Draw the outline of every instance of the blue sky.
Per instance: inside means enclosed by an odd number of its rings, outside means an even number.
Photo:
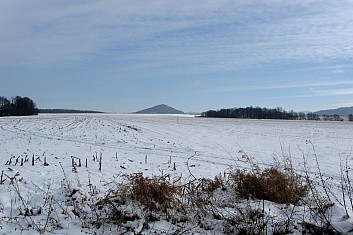
[[[27,96],[34,100],[39,108],[62,108],[85,109],[122,113],[135,111],[163,103],[185,111],[203,111],[223,108],[253,106],[313,111],[344,106],[353,106],[353,1],[341,1],[299,0],[293,1],[269,0],[265,1],[247,0],[232,1],[224,0],[204,0],[184,1],[156,0],[146,1],[138,0],[62,1],[32,0],[1,0],[0,5],[0,95],[10,97],[18,95]]]

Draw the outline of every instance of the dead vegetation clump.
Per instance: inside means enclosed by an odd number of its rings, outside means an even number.
[[[217,189],[220,188],[223,190],[227,189],[226,188],[225,185],[224,180],[221,175],[216,175],[213,180],[211,179],[201,178],[199,181],[201,188],[200,190],[203,192],[205,192],[211,194]]]
[[[166,211],[172,208],[177,203],[180,192],[180,187],[171,183],[168,175],[160,176],[155,176],[151,178],[145,177],[140,173],[126,176],[128,180],[127,186],[123,190],[122,197],[126,200],[130,200],[137,201],[143,205],[147,209],[151,211]]]
[[[307,195],[308,191],[308,187],[305,183],[305,179],[298,174],[294,173],[292,169],[282,170],[276,167],[272,167],[259,171],[253,171],[247,172],[247,171],[238,169],[231,174],[231,178],[238,195],[247,199],[253,198],[271,201],[276,203],[287,204],[297,204],[301,199]]]
[[[260,208],[253,208],[248,205],[243,208],[237,206],[236,211],[232,217],[226,219],[225,227],[224,228],[224,232],[227,234],[250,235],[259,235],[266,234],[266,226],[268,225],[268,221],[266,221],[265,215]]]

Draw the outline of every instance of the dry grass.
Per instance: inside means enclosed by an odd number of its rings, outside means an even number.
[[[134,174],[126,176],[128,181],[128,187],[126,187],[123,194],[124,198],[140,202],[143,205],[148,209],[152,211],[167,211],[167,209],[171,209],[176,203],[178,199],[178,195],[180,194],[180,188],[177,186],[170,183],[168,175],[164,176],[155,176],[151,178],[145,177],[141,174]]]
[[[238,207],[236,209],[236,213],[230,218],[226,219],[225,230],[225,234],[251,235],[261,235],[266,234],[266,227],[268,223],[265,219],[265,214],[259,208],[255,209],[248,205],[244,208]]]
[[[276,167],[271,167],[261,171],[255,171],[247,172],[243,170],[237,170],[231,174],[231,178],[238,193],[240,197],[249,198],[254,198],[261,199],[283,204],[297,204],[300,200],[302,198],[306,196],[308,192],[308,187],[304,183],[304,178],[299,175],[294,173],[293,170],[281,170]]]
[[[201,178],[199,181],[200,186],[201,188],[201,192],[205,192],[209,194],[214,193],[212,192],[219,188],[224,189],[225,189],[225,185],[221,176],[219,175],[217,176],[215,176],[213,180],[209,179]]]

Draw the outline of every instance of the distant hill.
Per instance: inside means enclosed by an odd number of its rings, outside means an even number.
[[[82,110],[66,109],[39,109],[39,113],[53,114],[58,113],[101,113],[103,112],[96,111],[86,110]]]
[[[164,104],[160,104],[162,105],[159,105],[136,112],[136,114],[183,114],[185,113],[181,111],[173,108]]]
[[[314,113],[317,114],[321,116],[324,115],[332,115],[336,114],[342,116],[348,116],[349,114],[353,114],[353,106],[351,107],[343,107],[335,109],[321,110]]]

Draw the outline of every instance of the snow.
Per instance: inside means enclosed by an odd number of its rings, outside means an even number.
[[[261,166],[265,167],[275,163],[275,159],[281,160],[283,156],[290,156],[296,169],[302,173],[304,169],[304,159],[308,163],[309,171],[314,174],[317,170],[315,154],[325,178],[330,178],[331,189],[338,194],[340,185],[340,162],[346,160],[351,163],[353,123],[346,122],[298,121],[224,119],[199,118],[186,115],[151,115],[79,114],[61,115],[56,114],[27,117],[0,117],[0,169],[4,174],[3,178],[6,179],[0,187],[0,234],[36,234],[38,230],[49,231],[55,234],[83,234],[89,231],[82,227],[82,221],[77,218],[71,205],[61,209],[68,213],[59,213],[59,209],[52,210],[56,215],[51,217],[53,221],[47,222],[49,210],[44,213],[37,212],[41,207],[49,209],[55,204],[54,200],[67,200],[64,190],[68,183],[71,188],[76,188],[77,192],[73,196],[78,200],[88,194],[87,185],[95,186],[97,192],[102,195],[119,181],[121,175],[133,173],[142,173],[147,176],[169,174],[173,177],[189,178],[191,173],[196,178],[213,178],[217,174],[226,172],[235,167],[248,167],[247,163],[243,162],[244,156],[249,156]],[[352,220],[342,219],[344,210],[336,204],[332,213],[334,224],[344,232],[352,229]],[[155,223],[155,228],[168,230],[172,226],[166,221],[162,220]],[[142,221],[129,221],[137,232],[142,230]],[[76,173],[72,168],[72,161],[78,162],[80,158],[81,167],[76,167]],[[265,208],[275,210],[273,203],[268,202]],[[27,228],[33,219],[38,228]],[[100,156],[102,158],[100,171],[99,166]],[[203,230],[198,230],[200,234],[207,233]],[[30,216],[25,217],[26,209]],[[101,229],[96,232],[109,232]],[[49,164],[45,167],[44,160]],[[35,161],[33,167],[32,157]]]

